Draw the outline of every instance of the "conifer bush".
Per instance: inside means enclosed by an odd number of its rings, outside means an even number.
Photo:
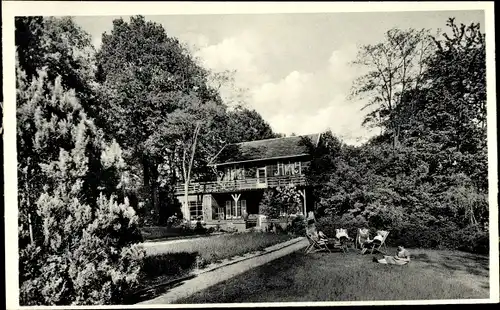
[[[114,142],[106,141],[92,119],[88,117],[73,90],[64,89],[60,76],[51,82],[44,70],[40,70],[35,78],[30,81],[18,65],[17,84],[18,123],[19,225],[19,255],[20,305],[57,305],[108,304],[119,303],[129,291],[137,285],[144,251],[137,243],[141,240],[138,225],[138,217],[126,198],[119,200],[113,192],[118,192],[123,185],[118,181],[125,167],[119,146]]]

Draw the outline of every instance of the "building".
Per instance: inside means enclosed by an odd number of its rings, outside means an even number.
[[[214,180],[207,182],[190,182],[188,189],[188,204],[184,203],[185,199],[184,184],[178,184],[175,191],[177,198],[183,206],[182,211],[185,218],[190,218],[192,222],[200,219],[209,227],[218,225],[223,228],[228,225],[232,225],[241,231],[251,226],[256,226],[262,228],[267,225],[267,219],[260,213],[259,206],[266,189],[291,184],[295,185],[303,198],[302,205],[302,214],[306,214],[307,210],[312,208],[306,201],[309,193],[306,180],[305,172],[311,161],[311,150],[318,146],[321,134],[308,135],[269,139],[225,145],[209,164],[214,170]]]

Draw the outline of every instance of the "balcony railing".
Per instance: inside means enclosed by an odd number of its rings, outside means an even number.
[[[260,189],[271,188],[293,184],[297,186],[302,186],[306,184],[306,179],[304,175],[296,175],[292,176],[280,176],[268,177],[264,180],[255,178],[248,178],[240,180],[222,181],[196,182],[191,182],[188,187],[188,194],[207,193],[218,193],[240,191]],[[184,195],[184,184],[181,183],[176,185],[175,191],[176,195]]]

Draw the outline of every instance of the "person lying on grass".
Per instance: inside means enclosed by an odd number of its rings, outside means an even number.
[[[382,242],[384,238],[384,237],[381,231],[377,231],[377,235],[372,239],[368,239],[364,242],[362,246],[363,248],[361,252],[361,254],[363,254],[370,248],[374,245],[380,245]]]
[[[408,250],[404,249],[404,247],[402,246],[398,246],[396,255],[394,256],[388,256],[386,255],[379,259],[375,256],[373,257],[373,261],[378,263],[385,264],[404,265],[410,262],[410,254]]]

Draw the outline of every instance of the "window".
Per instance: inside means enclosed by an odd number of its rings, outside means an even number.
[[[197,219],[203,220],[203,209],[202,202],[197,200],[198,201],[189,201],[190,216],[190,220],[193,221],[199,220]]]
[[[215,207],[215,212],[213,214],[213,219],[216,220],[223,220],[224,218],[224,208],[222,207],[217,207],[216,209]]]
[[[238,202],[235,206],[235,201],[233,200],[227,200],[226,203],[226,215],[225,219],[233,219],[242,218],[243,211],[246,212],[246,200],[238,200]]]
[[[257,182],[260,183],[265,183],[267,182],[266,177],[267,172],[266,171],[266,167],[261,167],[257,169]]]
[[[279,176],[284,175],[284,164],[280,162],[278,162],[277,165],[277,171],[275,173],[276,176]]]
[[[233,166],[235,167],[228,167],[225,169],[225,173],[223,177],[224,182],[225,181],[229,181],[245,179],[245,170],[243,167],[237,166]]]
[[[294,175],[302,173],[301,172],[301,163],[299,162],[290,162],[284,163],[281,162],[277,163],[277,169],[275,173],[276,176]]]

